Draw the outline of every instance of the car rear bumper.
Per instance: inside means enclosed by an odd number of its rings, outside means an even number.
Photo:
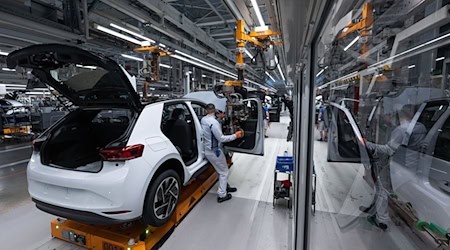
[[[84,222],[95,223],[101,223],[109,221],[129,221],[138,218],[142,215],[143,203],[143,197],[142,193],[146,191],[146,179],[149,175],[142,166],[149,166],[141,161],[113,162],[105,162],[102,170],[98,173],[92,173],[69,170],[51,167],[41,164],[39,156],[33,155],[29,163],[27,171],[28,186],[28,190],[33,200],[37,201],[36,204],[39,209],[66,218],[77,220],[83,219]],[[72,215],[72,211],[79,211]],[[108,220],[103,220],[103,218],[108,218]]]
[[[61,217],[79,222],[91,224],[107,225],[112,224],[118,224],[135,220],[139,218],[130,219],[124,220],[120,220],[107,217],[91,212],[76,210],[57,206],[46,203],[33,198],[32,197],[32,201],[35,202],[37,208],[45,212]]]

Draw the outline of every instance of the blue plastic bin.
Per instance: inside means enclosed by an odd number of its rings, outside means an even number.
[[[283,172],[292,172],[293,170],[293,157],[291,156],[277,156],[276,163],[276,171]]]

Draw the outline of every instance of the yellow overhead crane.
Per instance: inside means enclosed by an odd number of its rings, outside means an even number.
[[[237,70],[237,80],[233,81],[229,80],[224,83],[224,86],[229,86],[233,87],[234,92],[241,93],[244,85],[244,74],[245,64],[243,55],[245,51],[245,47],[246,43],[250,43],[255,46],[260,50],[265,51],[272,46],[281,44],[281,41],[274,41],[271,39],[282,34],[279,32],[275,32],[269,29],[260,30],[254,30],[247,34],[245,30],[245,25],[244,20],[238,20],[237,23],[236,32],[235,36],[237,49],[236,50],[236,64],[235,66]]]
[[[148,87],[151,82],[158,82],[160,79],[160,57],[171,56],[173,53],[167,50],[162,48],[158,45],[153,46],[144,46],[134,49],[134,51],[141,52],[148,52],[150,55],[144,59],[143,69],[142,69],[145,76],[145,80],[143,90],[143,98],[145,102],[148,98]]]

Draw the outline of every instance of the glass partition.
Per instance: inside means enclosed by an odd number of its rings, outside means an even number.
[[[319,40],[315,45],[316,54],[314,75],[317,90],[316,105],[316,123],[314,149],[314,164],[317,177],[316,200],[316,213],[311,218],[310,249],[448,249],[450,244],[450,92],[449,88],[450,72],[450,1],[387,1],[344,1],[335,1]]]

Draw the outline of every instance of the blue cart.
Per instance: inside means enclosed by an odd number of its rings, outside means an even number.
[[[292,204],[290,194],[291,184],[292,186],[291,180],[291,176],[293,172],[293,166],[294,160],[292,156],[277,156],[275,169],[274,174],[274,187],[273,204],[274,207],[278,199],[283,199],[288,200],[288,206],[290,210]],[[278,180],[278,173],[284,173],[288,175],[288,180]]]

